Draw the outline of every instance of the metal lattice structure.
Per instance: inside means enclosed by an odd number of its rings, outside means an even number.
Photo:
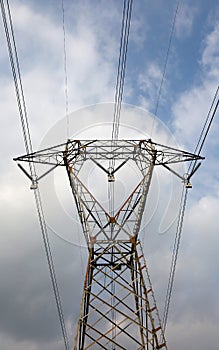
[[[58,166],[64,166],[66,169],[83,231],[87,244],[89,255],[82,298],[80,315],[75,339],[74,350],[97,349],[149,350],[156,349],[167,349],[166,341],[162,329],[154,294],[144,255],[138,238],[141,222],[154,167],[162,166],[182,179],[186,186],[190,186],[187,179],[180,175],[172,166],[177,163],[181,162],[201,159],[202,158],[190,153],[155,143],[150,140],[70,140],[66,143],[17,158],[16,160],[30,162],[47,164],[52,167],[37,179],[32,179],[32,188],[36,188],[39,179]],[[139,180],[127,197],[115,210],[111,210],[112,204],[105,208],[86,185],[86,175],[85,166],[88,162],[106,174],[106,183],[113,193],[117,174],[129,164],[136,167],[139,174]],[[19,165],[29,178],[30,177],[25,169]],[[109,202],[115,199],[109,198]]]

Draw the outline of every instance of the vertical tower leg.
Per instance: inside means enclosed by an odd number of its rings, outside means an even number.
[[[167,349],[162,330],[153,291],[143,253],[139,242],[121,241],[123,242],[97,244],[91,249],[88,264],[83,293],[80,317],[78,325],[78,329],[75,340],[74,350],[97,349],[113,349],[136,350],[144,349],[148,350],[157,349]]]

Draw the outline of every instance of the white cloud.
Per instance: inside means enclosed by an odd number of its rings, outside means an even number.
[[[189,36],[191,33],[194,20],[195,16],[197,12],[197,9],[191,6],[190,6],[184,2],[182,2],[181,6],[179,6],[178,14],[177,14],[175,26],[175,34],[177,38],[183,38]]]
[[[142,73],[139,74],[138,78],[138,82],[140,90],[142,94],[139,99],[141,104],[145,108],[153,111],[154,110],[156,101],[159,87],[162,77],[162,72],[160,68],[156,63],[152,62],[151,62]],[[164,90],[162,95],[166,94],[165,93]]]
[[[205,48],[202,56],[201,63],[206,71],[213,78],[218,78],[219,68],[219,23],[216,23],[212,31],[206,38],[204,42],[205,46]]]
[[[219,53],[218,49],[219,35],[218,24],[215,24],[214,29],[206,36],[205,45],[200,63],[200,75],[193,87],[182,93],[172,107],[174,118],[173,123],[176,130],[177,137],[182,140],[182,134],[185,142],[193,148],[197,145],[194,141],[198,140],[200,134],[216,90],[218,82],[218,74],[219,70],[218,67]]]

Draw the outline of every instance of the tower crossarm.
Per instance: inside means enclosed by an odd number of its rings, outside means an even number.
[[[171,147],[157,143],[156,143],[151,140],[143,140],[139,142],[139,147],[141,150],[142,154],[146,157],[151,154],[151,145],[153,145],[153,149],[157,150],[156,151],[156,156],[155,165],[171,164],[189,161],[205,159],[199,155],[198,155],[182,150]]]
[[[158,165],[164,166],[165,168],[184,180],[183,175],[178,174],[177,171],[171,168],[171,164],[187,161],[201,159],[201,157],[185,151],[156,143],[150,140],[114,140],[113,144],[110,140],[69,140],[65,143],[51,147],[29,154],[15,158],[16,161],[32,162],[47,165],[46,171],[36,179],[32,179],[26,170],[19,164],[20,167],[28,177],[32,180],[32,184],[31,188],[36,188],[37,182],[55,168],[59,166],[64,166],[67,171],[72,191],[76,204],[78,213],[86,240],[88,245],[99,240],[123,240],[137,237],[139,230],[154,167]],[[114,188],[114,182],[117,176],[123,169],[123,175],[125,167],[129,171],[128,165],[134,167],[136,172],[140,178],[137,184],[130,188],[127,198],[120,202],[113,212],[108,208],[104,207],[86,183],[89,169],[87,165],[98,168],[105,178],[105,185]],[[109,161],[114,166],[109,168]],[[116,196],[114,189],[113,194]]]
[[[183,175],[179,174],[169,166],[176,163],[201,160],[203,157],[178,149],[153,142],[150,138],[147,140],[115,140],[112,145],[112,140],[68,140],[67,142],[54,146],[43,149],[39,151],[24,155],[14,158],[18,163],[22,162],[43,164],[47,166],[47,170],[36,179],[32,179],[29,173],[19,163],[19,166],[32,182],[36,182],[59,166],[66,167],[66,159],[68,160],[68,164],[72,169],[75,174],[79,174],[86,161],[90,160],[102,169],[108,176],[109,180],[113,181],[115,174],[129,162],[133,161],[143,176],[147,173],[151,163],[155,166],[159,165],[164,166],[168,171],[172,171],[176,175],[183,179]],[[113,169],[106,166],[109,162],[113,164]]]
[[[67,157],[72,166],[74,166],[83,160],[94,158],[97,161],[109,160],[113,159],[119,161],[129,158],[138,161],[146,162],[150,161],[151,156],[156,152],[156,156],[155,165],[176,163],[195,160],[204,159],[203,157],[178,149],[153,142],[150,140],[115,140],[112,146],[111,140],[68,140],[67,142],[35,152],[14,158],[15,161],[30,162],[61,166],[65,166],[64,158]]]

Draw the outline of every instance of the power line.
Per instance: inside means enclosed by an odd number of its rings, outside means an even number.
[[[172,293],[173,286],[176,268],[176,266],[178,255],[181,237],[186,204],[187,201],[188,189],[183,185],[182,195],[181,196],[180,207],[178,216],[176,233],[175,238],[172,256],[169,276],[168,285],[166,293],[164,308],[164,312],[162,322],[162,327],[164,332],[165,332],[167,321],[169,311],[170,301]]]
[[[166,327],[169,310],[170,302],[174,280],[176,265],[180,243],[182,228],[184,217],[187,199],[188,189],[184,187],[182,193],[179,212],[178,216],[177,227],[174,245],[173,250],[169,277],[168,284],[165,301],[163,319],[162,324],[164,332]],[[215,93],[208,113],[203,127],[199,138],[194,152],[199,156],[204,145],[207,136],[218,108],[219,102],[219,98],[217,101],[217,97],[219,92],[219,84]],[[196,165],[198,160],[195,160],[194,163],[191,161],[188,172],[188,181],[197,169]]]
[[[65,88],[65,110],[67,121],[67,138],[69,138],[69,125],[68,106],[68,86],[67,67],[67,59],[66,44],[66,40],[65,21],[65,13],[64,0],[61,0],[62,10],[62,19],[63,37],[63,42],[64,60],[64,70]]]
[[[121,34],[120,42],[119,59],[117,74],[116,87],[115,92],[114,115],[113,121],[112,140],[118,139],[119,127],[121,107],[123,92],[125,75],[127,55],[129,36],[131,20],[132,8],[133,0],[124,0],[123,11],[122,21]]]
[[[211,105],[204,124],[194,152],[194,153],[198,152],[197,153],[199,156],[201,152],[205,142],[214,118],[216,114],[218,108],[219,102],[218,93],[219,95],[219,85],[218,85],[213,98]],[[197,163],[197,159],[196,161],[190,163],[188,170],[188,174],[193,174]],[[191,172],[190,170],[191,168]]]
[[[124,0],[123,7],[122,21],[120,41],[119,58],[117,73],[115,93],[115,97],[113,118],[112,139],[112,145],[113,147],[114,141],[118,139],[119,131],[120,118],[121,108],[123,93],[125,76],[128,46],[130,29],[133,0]],[[109,211],[113,216],[114,208],[114,182],[109,182],[108,191],[109,207]],[[109,169],[114,170],[115,162],[113,158],[109,163]]]
[[[33,151],[27,114],[27,110],[25,101],[20,68],[14,33],[13,24],[10,8],[8,0],[6,0],[7,10],[7,15],[5,9],[4,0],[0,0],[2,17],[7,43],[11,67],[14,83],[18,107],[22,128],[25,147],[27,154],[29,154]],[[45,220],[39,188],[35,187],[34,192],[35,199],[37,212],[41,230],[48,265],[54,294],[56,302],[61,329],[66,350],[69,350],[69,345],[64,319],[60,296],[56,277],[54,264],[51,251],[47,229]],[[31,177],[34,182],[37,178],[36,170],[33,164],[29,164]],[[9,26],[7,25],[9,20]]]
[[[170,51],[171,46],[175,28],[176,20],[180,5],[181,1],[182,0],[179,0],[177,3],[176,9],[174,15],[174,17],[172,23],[170,35],[168,46],[164,63],[163,71],[162,76],[159,87],[158,91],[156,104],[154,114],[157,115],[158,108],[159,106],[162,89],[166,73],[167,66],[169,57]]]

